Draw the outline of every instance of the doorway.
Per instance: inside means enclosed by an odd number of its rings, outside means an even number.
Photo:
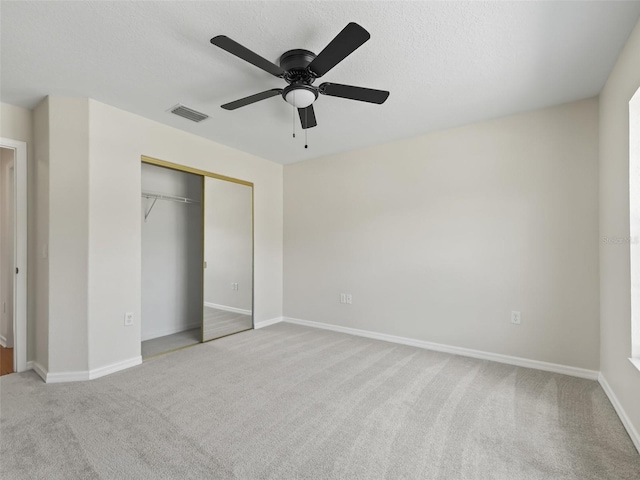
[[[14,285],[13,280],[15,267],[14,256],[14,239],[15,235],[14,222],[14,171],[14,150],[0,147],[0,375],[14,373],[13,366],[14,334],[13,335]]]
[[[0,138],[0,375],[26,370],[27,343],[26,258],[27,249],[26,188],[26,143]]]

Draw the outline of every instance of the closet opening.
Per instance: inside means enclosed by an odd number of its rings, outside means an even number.
[[[142,228],[142,357],[145,359],[253,328],[253,184],[247,182],[154,159],[143,157],[141,190],[142,200],[141,216]]]

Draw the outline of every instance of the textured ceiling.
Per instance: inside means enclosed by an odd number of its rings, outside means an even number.
[[[0,6],[1,26],[1,101],[31,109],[46,95],[88,97],[277,162],[287,163],[360,148],[432,131],[598,95],[621,49],[640,16],[640,2],[361,2],[240,2],[2,2]],[[296,140],[292,139],[292,108],[278,96],[234,111],[224,111],[219,105],[268,89],[283,87],[286,83],[208,43],[211,37],[223,33],[275,63],[283,51],[301,47],[318,53],[351,20],[369,30],[371,39],[321,79],[325,81],[389,90],[392,94],[382,106],[323,96],[315,104],[318,126],[309,130],[309,150],[305,150],[299,127]],[[198,125],[166,112],[178,102],[212,116]]]

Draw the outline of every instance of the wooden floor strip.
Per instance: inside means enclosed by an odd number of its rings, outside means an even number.
[[[13,366],[13,348],[5,348],[0,345],[0,376],[12,373],[14,373]]]

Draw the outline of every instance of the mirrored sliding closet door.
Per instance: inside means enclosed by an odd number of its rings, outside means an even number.
[[[204,176],[203,224],[204,236],[203,310],[202,340],[206,341],[253,328],[253,195],[252,186],[241,183]]]

